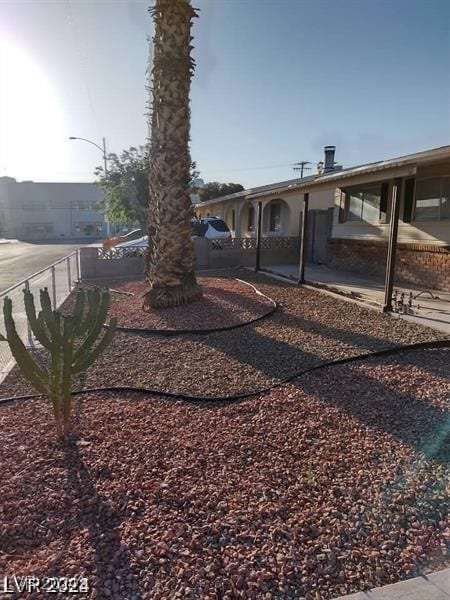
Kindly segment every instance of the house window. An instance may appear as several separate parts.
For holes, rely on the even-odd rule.
[[[231,214],[231,222],[232,220],[231,226],[231,230],[234,231],[235,231],[235,211],[236,210],[232,209]]]
[[[361,186],[345,189],[345,209],[347,221],[380,221],[386,215],[388,183],[378,183],[365,186]]]
[[[281,232],[281,202],[272,202],[269,207],[269,232]]]
[[[249,206],[248,211],[248,219],[247,230],[251,232],[252,231],[254,230],[255,212],[254,208],[253,206]]]
[[[445,220],[450,219],[450,177],[439,177],[416,181],[416,192],[414,218],[417,221],[424,221]]]

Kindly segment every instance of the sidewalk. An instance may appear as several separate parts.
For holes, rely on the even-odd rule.
[[[307,283],[371,305],[381,309],[384,299],[384,282],[379,280],[331,269],[325,266],[308,264],[305,269],[305,278]],[[434,290],[426,290],[418,288],[394,285],[394,290],[405,293],[405,301],[409,298],[410,291],[413,295],[412,315],[397,315],[405,319],[440,331],[450,335],[450,293]],[[282,276],[297,281],[298,277],[298,265],[291,265],[282,264],[263,267],[264,271]]]
[[[365,592],[360,592],[336,598],[335,600],[450,600],[450,568],[428,575],[422,576],[400,582]]]
[[[70,253],[69,263],[66,256],[46,268],[31,275],[27,279],[30,291],[35,295],[35,303],[39,308],[39,291],[44,287],[48,288],[52,300],[52,304],[58,306],[65,300],[72,288],[77,275],[76,260],[76,254]],[[7,294],[13,304],[13,316],[18,334],[26,346],[35,346],[36,344],[29,328],[23,302],[23,281],[13,287],[8,289]],[[0,340],[0,383],[5,378],[15,363],[7,342]],[[0,320],[0,333],[5,334],[5,327],[2,314]],[[6,293],[5,289],[0,295],[0,311],[3,305],[3,298]]]

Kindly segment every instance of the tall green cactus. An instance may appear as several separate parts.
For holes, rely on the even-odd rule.
[[[75,306],[72,314],[65,315],[51,308],[51,303],[47,288],[40,291],[41,311],[36,315],[33,293],[24,289],[24,301],[27,318],[34,336],[49,352],[50,358],[48,368],[40,367],[25,346],[17,333],[12,313],[12,300],[5,296],[3,308],[6,338],[0,334],[0,340],[7,341],[18,365],[24,375],[39,393],[51,398],[58,434],[63,435],[69,431],[71,416],[71,384],[73,375],[83,371],[90,366],[110,343],[116,330],[117,319],[111,318],[108,329],[97,344],[106,318],[110,299],[109,290],[103,290],[102,294],[98,288],[77,291]]]

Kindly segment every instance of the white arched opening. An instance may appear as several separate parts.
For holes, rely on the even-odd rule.
[[[255,206],[251,202],[247,202],[242,208],[240,213],[240,217],[241,231],[243,236],[250,235],[254,235],[256,231],[256,216],[257,212]]]
[[[231,232],[235,232],[236,224],[236,213],[234,208],[230,207],[228,207],[225,211],[225,215],[224,219],[227,225]]]
[[[290,210],[288,205],[283,199],[275,199],[277,200],[272,200],[265,205],[263,211],[263,232],[268,235],[279,236],[284,235],[287,230],[290,216]]]

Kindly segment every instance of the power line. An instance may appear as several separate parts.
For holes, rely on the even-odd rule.
[[[95,109],[87,74],[87,64],[86,57],[82,50],[80,39],[75,22],[72,10],[71,0],[66,0],[65,7],[66,5],[66,13],[68,25],[71,32],[75,50],[78,59],[81,78],[83,81],[89,106],[98,132],[100,132],[99,121],[97,112]]]
[[[279,168],[292,166],[287,163],[283,164],[268,166],[255,167],[241,168],[219,169],[210,169],[209,172],[211,173],[228,172],[241,171],[262,170]],[[207,168],[206,171],[208,172]]]
[[[311,170],[311,167],[308,167],[305,165],[312,164],[310,161],[301,161],[297,163],[294,163],[293,170],[296,171],[300,171],[300,178],[303,178],[303,174],[304,170]]]

